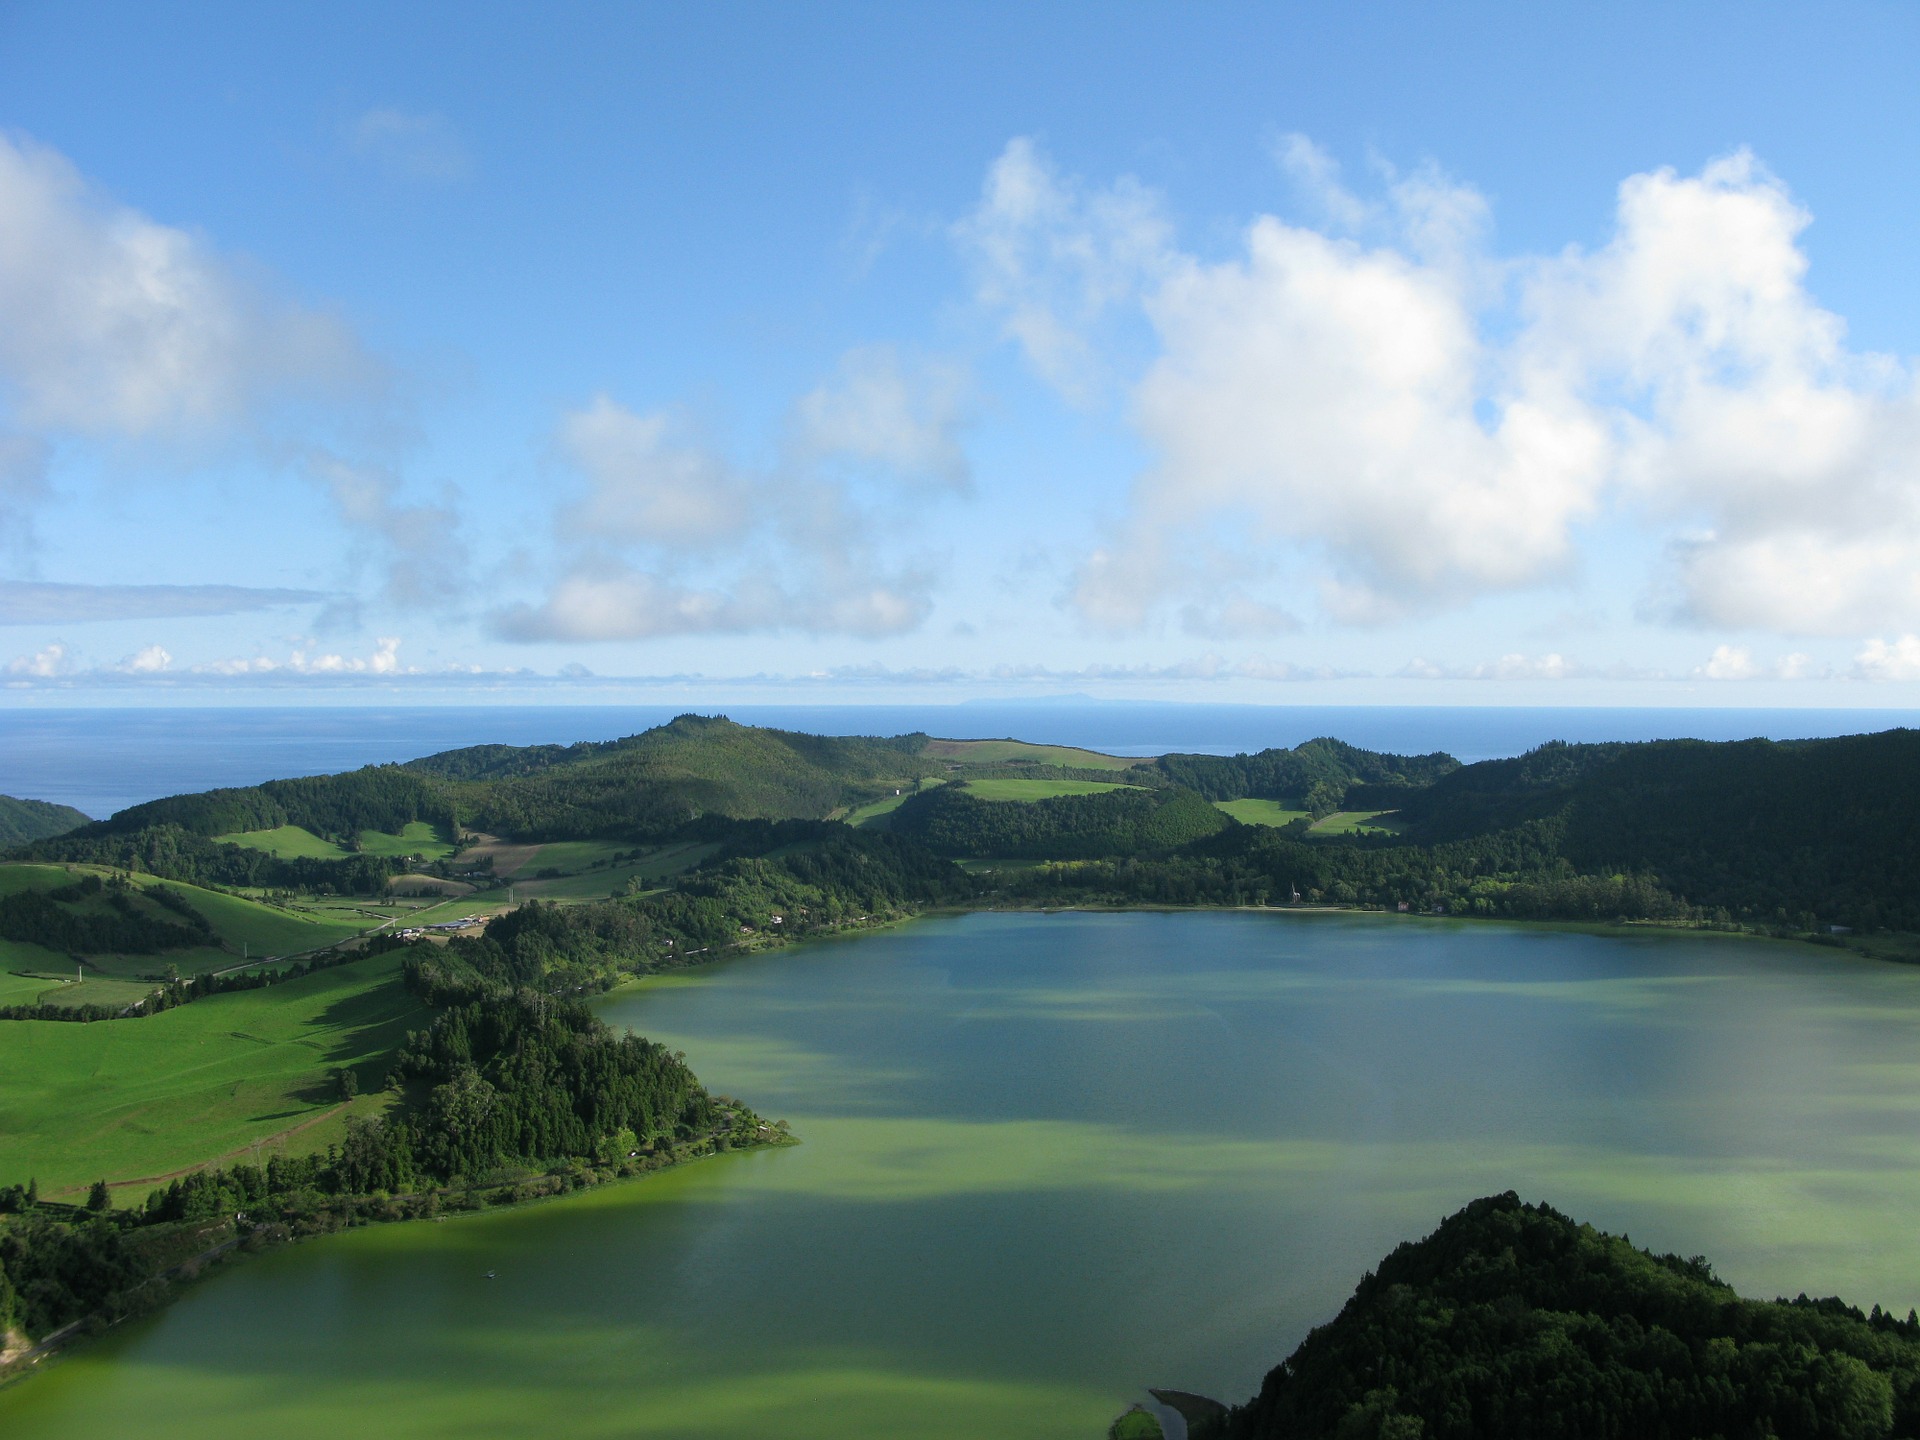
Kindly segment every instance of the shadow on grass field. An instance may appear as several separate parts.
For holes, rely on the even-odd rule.
[[[147,1018],[94,1022],[8,1021],[0,1031],[0,1185],[36,1178],[50,1199],[83,1187],[105,1171],[109,1181],[164,1175],[266,1142],[304,1120],[319,1120],[336,1106],[329,1073],[336,1067],[355,1068],[364,1091],[378,1091],[389,1055],[409,1030],[425,1023],[425,1009],[399,983],[400,958],[388,953],[264,989],[214,996]],[[317,1126],[285,1139],[304,1148],[326,1143],[324,1128]]]

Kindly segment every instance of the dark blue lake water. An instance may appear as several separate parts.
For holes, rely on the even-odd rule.
[[[125,708],[0,710],[0,793],[67,803],[97,817],[160,796],[400,761],[475,743],[559,743],[616,738],[665,722],[686,706],[494,706],[465,707]],[[1518,754],[1548,740],[1812,738],[1920,724],[1920,711],[1803,709],[1480,707],[1331,707],[1062,701],[901,706],[737,705],[702,709],[748,723],[827,734],[895,734],[920,731],[951,738],[1013,737],[1137,756],[1177,751],[1232,754],[1331,735],[1364,748],[1399,753],[1447,752],[1466,762]]]

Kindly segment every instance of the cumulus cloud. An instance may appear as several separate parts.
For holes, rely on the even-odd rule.
[[[835,379],[806,394],[795,407],[795,442],[804,457],[873,467],[896,483],[924,483],[963,491],[970,481],[970,468],[959,434],[969,417],[969,380],[963,368],[950,362],[926,361],[910,366],[892,347],[874,347],[853,351],[843,359]]]
[[[959,435],[968,417],[966,376],[957,367],[932,361],[909,363],[890,350],[862,350],[846,355],[833,379],[803,396],[791,410],[781,455],[760,468],[735,463],[672,411],[636,412],[603,395],[560,419],[556,451],[586,481],[583,495],[557,508],[560,572],[541,599],[502,606],[490,619],[494,634],[518,642],[643,640],[675,635],[790,631],[870,637],[901,633],[919,626],[931,609],[932,573],[924,563],[885,558],[881,547],[936,494],[964,489],[969,474]]]
[[[706,549],[733,539],[755,522],[756,486],[707,445],[685,433],[685,423],[666,411],[639,415],[601,393],[583,409],[563,415],[556,438],[561,453],[590,481],[587,497],[568,511],[567,528],[613,541]]]
[[[345,391],[364,384],[377,369],[339,319],[284,300],[210,252],[200,239],[109,200],[95,191],[61,155],[24,139],[0,135],[0,381],[18,426],[30,432],[122,437],[178,435],[230,424],[255,408],[297,394]]]
[[[416,114],[390,107],[377,107],[360,114],[346,129],[346,140],[352,152],[373,162],[382,172],[393,178],[446,184],[465,179],[472,171],[472,159],[456,128],[445,116],[436,113]]]
[[[310,645],[295,649],[284,662],[265,656],[224,659],[198,663],[190,667],[191,673],[227,677],[270,674],[283,671],[291,675],[324,677],[353,675],[392,676],[419,673],[400,664],[397,652],[403,641],[397,637],[380,637],[372,654],[356,656],[322,651]]]
[[[1877,638],[1868,641],[1856,657],[1853,674],[1858,678],[1873,681],[1920,681],[1920,634],[1906,634],[1892,641]]]
[[[380,543],[389,562],[388,596],[403,601],[436,600],[457,587],[433,538],[444,538],[454,519],[447,505],[403,504],[392,467],[370,460],[396,431],[391,377],[340,318],[286,298],[263,276],[188,231],[165,225],[98,192],[63,156],[23,138],[0,135],[0,520],[17,543],[36,506],[50,494],[49,457],[74,444],[107,447],[147,460],[233,444],[270,472],[306,477],[333,498],[345,524]],[[140,613],[230,613],[238,587],[204,587],[189,611],[142,609]],[[126,603],[166,604],[153,586],[143,600],[123,592]]]
[[[1208,259],[1177,249],[1159,212],[1130,181],[1101,192],[1061,176],[1028,141],[1015,142],[992,166],[981,205],[959,232],[984,277],[978,292],[1040,368],[1089,344],[1106,311],[1136,306],[1157,347],[1131,388],[1131,418],[1153,454],[1113,535],[1081,566],[1070,599],[1095,626],[1133,630],[1170,603],[1185,617],[1197,599],[1183,556],[1231,531],[1242,551],[1318,590],[1321,611],[1338,622],[1367,624],[1566,578],[1577,565],[1583,523],[1614,509],[1669,537],[1663,572],[1648,578],[1666,620],[1802,634],[1846,634],[1920,622],[1920,388],[1909,364],[1848,350],[1843,322],[1811,299],[1799,236],[1809,217],[1750,154],[1735,154],[1686,177],[1667,169],[1629,178],[1619,189],[1613,235],[1599,248],[1512,259],[1490,253],[1485,199],[1432,167],[1386,177],[1378,201],[1348,191],[1331,157],[1303,137],[1288,136],[1276,153],[1321,219],[1316,226],[1257,216],[1227,258]],[[1102,229],[1090,216],[1132,215],[1138,223]]]
[[[44,679],[67,674],[73,667],[67,655],[65,646],[59,643],[53,643],[36,652],[16,657],[8,663],[6,669],[8,674],[15,676]]]
[[[231,615],[326,601],[325,593],[306,590],[215,585],[127,585],[0,581],[0,625],[53,624]]]
[[[1781,656],[1770,662],[1759,662],[1748,647],[1723,644],[1717,646],[1707,661],[1692,672],[1695,678],[1720,681],[1824,679],[1829,670],[1817,664],[1811,656],[1796,652]]]
[[[141,649],[121,662],[120,668],[130,673],[147,674],[162,672],[170,668],[173,657],[165,648],[157,644],[151,644]]]
[[[1061,175],[1030,138],[1013,139],[989,169],[978,206],[955,228],[955,237],[973,266],[977,300],[1000,317],[1006,335],[1017,342],[1036,371],[1070,398],[1083,402],[1097,393],[1107,374],[1095,343],[1101,321],[1131,303],[1172,260],[1172,230],[1156,194],[1129,177],[1103,189]]]

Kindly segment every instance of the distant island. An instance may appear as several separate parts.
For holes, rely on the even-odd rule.
[[[1463,766],[1447,755],[1380,755],[1327,738],[1255,754],[1134,759],[1010,739],[815,736],[690,715],[628,739],[568,746],[476,746],[397,765],[153,800],[100,821],[36,801],[0,801],[0,1023],[35,1025],[32,1060],[0,1039],[0,1082],[44,1098],[0,1149],[0,1363],[19,1369],[67,1336],[161,1302],[178,1281],[229,1252],[347,1225],[557,1193],[739,1146],[788,1143],[783,1127],[702,1086],[682,1060],[637,1037],[614,1037],[582,1001],[633,978],[935,911],[1015,907],[1306,907],[1402,915],[1669,927],[1761,934],[1920,959],[1920,733],[1901,730],[1824,741],[1547,745],[1519,758]],[[294,1123],[262,1138],[249,1108],[182,1067],[164,1113],[102,1154],[73,1139],[114,1102],[117,1075],[84,1040],[92,1024],[136,1025],[253,1073]],[[1401,1407],[1363,1392],[1328,1434],[1406,1435]],[[1258,1427],[1259,1405],[1235,1414],[1234,1436],[1295,1433]],[[334,1034],[335,1055],[321,1063],[314,1035]]]

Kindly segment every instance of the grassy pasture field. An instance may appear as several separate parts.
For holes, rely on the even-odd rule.
[[[328,1078],[332,1067],[355,1067],[364,1091],[379,1092],[387,1057],[410,1028],[423,1025],[426,1012],[399,982],[400,959],[388,953],[264,989],[214,996],[151,1017],[80,1024],[48,1021],[0,1021],[0,1183],[19,1183],[36,1176],[47,1198],[70,1198],[97,1177],[124,1183],[120,1204],[137,1199],[156,1178],[258,1145],[284,1144],[295,1154],[335,1139],[344,1115],[288,1136],[286,1132],[330,1114],[337,1106]],[[372,1092],[354,1103],[374,1113],[385,1098]]]
[[[901,786],[901,794],[889,795],[854,808],[840,817],[848,824],[858,827],[862,827],[880,822],[881,828],[885,827],[884,817],[889,815],[918,791],[910,784]],[[926,782],[926,789],[945,782],[935,780]]]
[[[298,826],[287,825],[272,829],[230,833],[214,837],[218,841],[264,851],[279,858],[340,859],[352,852]],[[382,857],[407,857],[418,854],[430,859],[442,859],[454,853],[454,846],[439,829],[427,822],[417,821],[409,824],[397,834],[367,830],[359,833],[361,853]]]
[[[339,846],[298,826],[285,825],[276,828],[244,832],[233,832],[212,837],[217,842],[234,844],[268,853],[282,859],[342,859],[349,853]]]
[[[1299,819],[1309,819],[1307,811],[1288,808],[1277,800],[1244,798],[1234,800],[1213,802],[1216,808],[1244,824],[1280,827]]]
[[[630,878],[651,883],[685,871],[717,851],[719,845],[708,843],[686,843],[667,846],[626,861],[591,869],[594,860],[632,851],[632,846],[606,842],[565,842],[540,846],[533,859],[520,869],[512,885],[515,900],[578,901],[604,899],[614,890],[623,890]],[[534,878],[545,868],[565,868],[568,860],[579,867],[560,877]],[[558,850],[560,861],[548,858]],[[604,847],[603,853],[588,847]]]
[[[1327,816],[1310,827],[1312,833],[1323,834],[1368,833],[1398,833],[1400,828],[1393,811],[1376,811],[1372,812],[1337,812]]]
[[[1036,744],[1009,739],[991,740],[966,740],[934,739],[929,741],[923,753],[936,758],[951,759],[970,764],[999,764],[1029,762],[1073,768],[1124,770],[1147,762],[1141,759],[1115,756],[1075,747]]]
[[[419,855],[429,860],[444,859],[455,853],[455,846],[438,827],[424,821],[416,821],[407,825],[396,835],[371,830],[361,831],[358,837],[362,853],[380,857],[408,857]]]
[[[1121,789],[1142,788],[1118,783],[1073,780],[1017,779],[995,779],[972,780],[968,782],[968,791],[981,800],[1018,802],[1035,801],[1061,796],[1080,796],[1106,793]]]
[[[378,922],[339,907],[293,909],[136,873],[130,882],[141,891],[163,883],[184,896],[208,921],[222,944],[135,955],[92,954],[87,959],[99,976],[122,980],[161,972],[171,963],[185,976],[233,966],[243,952],[255,958],[292,955],[330,946],[368,929]],[[18,864],[0,864],[0,895],[29,889],[58,889],[87,874],[105,876],[112,873],[95,867]],[[0,942],[10,948],[0,955],[8,971],[29,970],[63,980],[72,974],[74,964],[66,956],[15,942]],[[104,896],[95,896],[74,905],[80,912],[106,905]],[[113,1003],[120,995],[103,992],[85,997],[84,1003]],[[57,998],[83,1004],[77,992]]]

